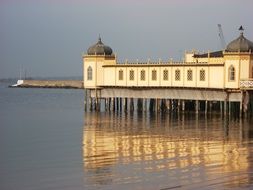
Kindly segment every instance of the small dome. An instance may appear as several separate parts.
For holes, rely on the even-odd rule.
[[[88,47],[87,54],[90,55],[112,55],[113,53],[112,49],[110,47],[103,44],[100,37],[99,38],[99,39],[97,43],[89,48]]]
[[[246,52],[253,51],[253,42],[252,42],[244,37],[243,33],[242,31],[239,37],[228,44],[226,50],[228,52]]]

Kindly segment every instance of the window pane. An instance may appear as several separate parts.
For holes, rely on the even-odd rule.
[[[144,81],[145,79],[145,70],[142,70],[141,73],[141,80]]]
[[[193,75],[192,70],[188,70],[187,73],[187,79],[188,81],[192,81],[193,79]]]
[[[92,80],[92,68],[89,66],[87,70],[87,80]]]
[[[132,70],[130,70],[129,75],[129,80],[134,80],[134,71]]]
[[[180,70],[176,70],[175,73],[175,79],[176,81],[180,81]]]
[[[119,70],[119,80],[123,80],[123,70]]]
[[[205,70],[201,69],[203,70],[200,70],[200,81],[205,81]]]
[[[164,70],[163,73],[163,80],[168,80],[168,70]]]
[[[157,72],[158,71],[154,70],[152,72],[152,80],[157,80]]]
[[[232,66],[230,66],[229,69],[228,73],[229,71],[229,79],[230,81],[234,81],[235,79],[235,68]]]

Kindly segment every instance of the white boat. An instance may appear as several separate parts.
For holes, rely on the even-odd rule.
[[[17,87],[23,84],[25,82],[22,80],[18,80],[16,84],[11,85],[10,87]]]

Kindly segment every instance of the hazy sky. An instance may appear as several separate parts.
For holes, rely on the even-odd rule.
[[[19,76],[20,66],[27,71],[27,75],[32,77],[37,76],[47,77],[62,76],[82,76],[82,52],[86,52],[88,47],[97,42],[98,36],[101,33],[102,40],[105,44],[110,46],[117,55],[119,61],[123,61],[126,59],[134,61],[138,60],[145,61],[149,58],[152,60],[167,60],[171,58],[176,59],[180,59],[185,51],[195,49],[203,51],[221,49],[221,45],[218,33],[217,24],[222,24],[223,32],[227,43],[239,36],[238,27],[243,24],[245,31],[245,36],[253,42],[253,0],[90,0],[0,0],[0,78],[15,77]]]

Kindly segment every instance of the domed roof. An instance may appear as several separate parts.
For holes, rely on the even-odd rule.
[[[253,51],[253,42],[252,42],[244,37],[243,32],[241,32],[240,36],[236,39],[231,42],[227,45],[226,51],[231,52],[246,52]],[[243,31],[243,29],[241,26],[239,30]]]
[[[100,37],[99,36],[98,42],[90,47],[88,48],[87,53],[89,55],[112,55],[113,52],[111,48],[110,47],[103,44]]]

